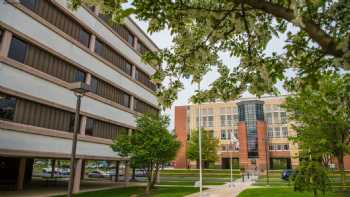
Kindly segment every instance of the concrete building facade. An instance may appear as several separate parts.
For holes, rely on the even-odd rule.
[[[157,113],[159,109],[155,94],[156,86],[150,82],[150,77],[157,69],[142,62],[141,55],[146,52],[159,50],[149,37],[128,17],[122,25],[109,23],[110,16],[103,15],[96,7],[83,6],[75,11],[71,10],[66,0],[0,0],[0,164],[1,184],[15,184],[20,191],[26,183],[30,181],[34,158],[63,159],[69,159],[71,149],[75,107],[77,98],[70,89],[71,83],[80,81],[89,84],[93,90],[83,97],[80,116],[80,131],[78,136],[76,178],[74,182],[74,192],[78,192],[85,160],[102,160],[115,161],[117,166],[122,162],[127,162],[127,158],[123,158],[111,149],[112,140],[121,135],[129,135],[136,126],[135,119],[147,111]]]
[[[299,164],[298,155],[298,146],[287,139],[287,137],[296,135],[287,119],[287,113],[279,106],[285,101],[285,96],[279,97],[244,98],[224,103],[224,102],[207,103],[201,104],[201,123],[203,128],[212,132],[214,137],[220,140],[218,152],[219,160],[214,164],[218,167],[229,169],[231,154],[233,158],[234,168],[256,169],[265,170],[268,164],[270,169],[287,168],[293,168]],[[185,156],[186,150],[186,143],[191,136],[191,130],[198,128],[198,105],[189,105],[185,106],[175,106],[175,126],[176,134],[182,145],[175,161],[175,167],[179,168],[194,167],[194,163],[187,160]],[[234,144],[230,143],[233,136],[238,139],[238,143]]]

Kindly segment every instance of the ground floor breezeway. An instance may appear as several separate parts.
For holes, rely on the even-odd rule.
[[[0,156],[0,196],[36,196],[37,192],[43,192],[41,196],[46,196],[46,193],[51,195],[53,193],[63,194],[67,191],[70,174],[69,166],[70,162],[68,158],[44,158],[8,156]],[[131,175],[129,172],[129,165],[127,160],[98,160],[78,158],[76,163],[74,184],[73,191],[78,192],[82,190],[92,190],[96,189],[128,185]]]

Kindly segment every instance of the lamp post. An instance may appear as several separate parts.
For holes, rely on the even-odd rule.
[[[81,99],[85,93],[90,91],[90,87],[88,84],[81,82],[75,82],[71,84],[71,86],[70,90],[72,90],[77,97],[76,109],[75,113],[74,124],[73,137],[71,154],[70,163],[70,176],[68,188],[68,197],[72,197],[75,174],[76,160],[76,155],[77,137],[79,125],[79,116],[81,103]]]
[[[231,148],[233,144],[233,149],[230,153],[230,180],[232,185],[233,179],[233,157],[232,159],[233,155],[233,151],[235,150],[235,146],[238,141],[236,137],[235,138],[234,134],[231,134],[231,139],[230,144]]]
[[[266,182],[267,186],[269,186],[269,160],[268,155],[269,151],[268,148],[269,150],[268,139],[268,133],[266,133],[265,136],[265,143],[266,155],[265,153],[266,157],[266,179],[267,177]]]
[[[198,133],[199,140],[198,138],[199,150],[199,169],[200,167],[199,172],[200,170],[199,174],[199,178],[200,178],[199,182],[200,186],[199,185],[200,189],[200,197],[202,197],[202,149],[201,138],[202,134],[201,127],[201,118],[200,101],[198,104],[198,122],[199,126],[198,131],[199,135]],[[200,91],[200,82],[198,82],[198,91]]]

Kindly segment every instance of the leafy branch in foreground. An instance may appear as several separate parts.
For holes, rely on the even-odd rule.
[[[213,82],[208,91],[198,92],[211,99],[216,96],[211,92],[220,89],[225,92],[233,92],[232,98],[236,98],[245,90],[259,96],[265,93],[276,94],[275,84],[282,79],[288,90],[297,90],[310,84],[316,87],[319,77],[324,72],[329,71],[350,70],[350,4],[348,0],[314,0],[310,1],[300,0],[234,0],[230,1],[220,0],[191,0],[187,1],[179,0],[131,0],[70,0],[71,6],[75,8],[84,3],[98,6],[102,11],[113,15],[113,21],[120,21],[126,16],[133,14],[139,19],[149,21],[148,31],[151,33],[167,29],[171,30],[173,45],[169,48],[156,53],[145,55],[144,60],[151,64],[164,65],[153,77],[154,82],[162,86],[158,92],[159,101],[165,107],[169,107],[177,97],[177,92],[184,88],[181,79],[190,78],[194,82],[199,82],[207,72],[223,65],[219,53],[226,52],[232,57],[238,57],[240,61],[239,65],[224,65],[229,69],[230,73],[221,76],[220,82]],[[283,34],[287,35],[282,51],[273,50],[268,56],[265,49],[273,37],[278,37]],[[295,71],[296,75],[292,79],[286,78],[284,73],[291,70]],[[237,85],[223,86],[223,82]],[[128,1],[129,6],[121,6]],[[171,82],[165,86],[164,81]]]

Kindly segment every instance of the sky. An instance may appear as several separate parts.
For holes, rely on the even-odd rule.
[[[197,87],[197,84],[191,84],[190,80],[185,80],[181,81],[184,83],[184,89],[178,93],[178,98],[173,104],[171,108],[164,112],[169,115],[171,119],[171,124],[170,122],[169,130],[174,130],[174,112],[175,106],[184,105],[189,104],[189,99],[194,93]],[[147,31],[148,24],[144,21],[140,21],[132,17],[135,21],[144,31],[155,43],[158,47],[162,49],[170,47],[172,44],[172,39],[169,30],[163,30],[163,31],[150,34]],[[281,53],[284,50],[283,47],[285,45],[286,35],[287,34],[283,34],[279,38],[275,37],[270,41],[265,52],[266,54],[270,54],[273,52]],[[205,76],[201,85],[203,89],[207,88],[219,75],[216,71],[211,71]],[[230,57],[228,53],[223,53],[219,56],[225,64],[233,67],[239,64],[239,58]],[[282,81],[276,85],[282,95],[288,94],[282,87]],[[244,93],[241,97],[252,97],[255,96],[248,93]],[[286,28],[290,31],[295,31],[295,28],[291,27]],[[291,76],[293,74],[288,72],[287,75]]]

